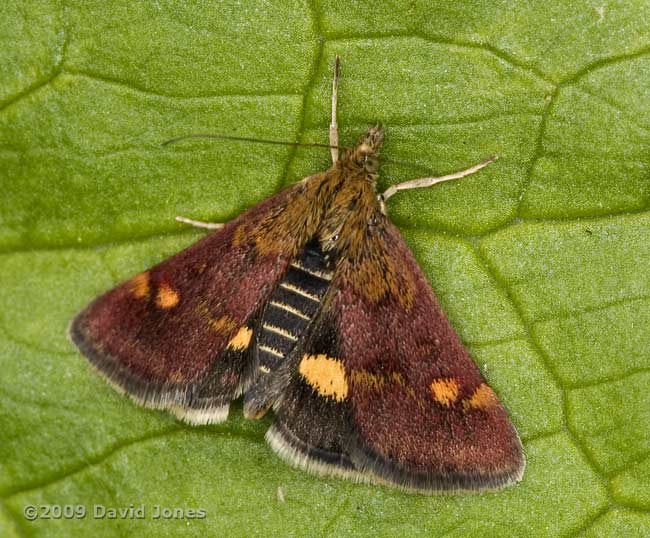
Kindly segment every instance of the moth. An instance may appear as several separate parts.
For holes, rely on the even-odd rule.
[[[272,449],[290,464],[313,472],[384,484],[422,493],[495,490],[522,479],[525,462],[519,437],[503,407],[462,344],[395,225],[388,219],[385,201],[399,190],[426,186],[474,173],[494,159],[448,176],[418,179],[390,187],[383,195],[376,192],[383,127],[372,126],[353,148],[338,147],[337,107],[339,64],[337,57],[333,84],[330,147],[333,163],[329,169],[306,178],[252,207],[226,225],[179,220],[215,229],[196,244],[98,297],[73,320],[69,336],[91,363],[110,383],[146,407],[168,410],[191,425],[226,421],[231,401],[243,395],[244,417],[258,419],[272,409],[275,420],[265,436]]]

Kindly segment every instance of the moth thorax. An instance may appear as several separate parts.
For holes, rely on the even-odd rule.
[[[331,222],[330,224],[323,227],[318,234],[318,241],[321,251],[325,254],[331,254],[337,247],[343,226],[343,222]]]

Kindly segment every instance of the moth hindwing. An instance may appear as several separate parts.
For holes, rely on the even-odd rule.
[[[244,394],[244,416],[256,419],[272,408],[276,418],[266,437],[272,448],[290,464],[315,472],[392,485],[417,492],[476,491],[499,488],[521,479],[525,463],[521,443],[505,410],[463,346],[399,232],[387,217],[385,199],[399,190],[423,186],[473,173],[494,159],[442,178],[424,178],[391,187],[384,195],[377,196],[378,158],[384,135],[382,127],[372,127],[352,148],[339,148],[336,121],[337,60],[330,139],[333,166],[291,186],[241,214],[194,245],[98,297],[71,322],[70,338],[107,380],[145,406],[169,410],[181,419],[198,425],[226,420],[231,401]]]

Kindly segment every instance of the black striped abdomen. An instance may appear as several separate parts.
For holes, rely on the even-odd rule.
[[[333,273],[318,246],[308,245],[300,256],[293,260],[282,280],[272,294],[263,314],[257,333],[256,352],[260,373],[267,373],[277,368],[293,348],[319,310],[321,302],[329,286]]]

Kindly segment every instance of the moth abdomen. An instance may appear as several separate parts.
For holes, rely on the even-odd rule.
[[[311,242],[290,265],[283,277],[271,295],[268,303],[263,312],[257,334],[257,362],[262,374],[276,369],[292,350],[320,309],[321,302],[328,289],[333,273],[317,244]]]
[[[263,312],[258,326],[255,352],[257,368],[255,385],[247,392],[245,400],[245,415],[253,417],[260,417],[277,398],[281,383],[271,383],[264,379],[274,374],[286,361],[289,356],[300,342],[320,310],[322,301],[328,289],[333,276],[332,263],[326,259],[317,243],[311,242],[292,262],[271,296]],[[271,385],[277,389],[272,391]]]

